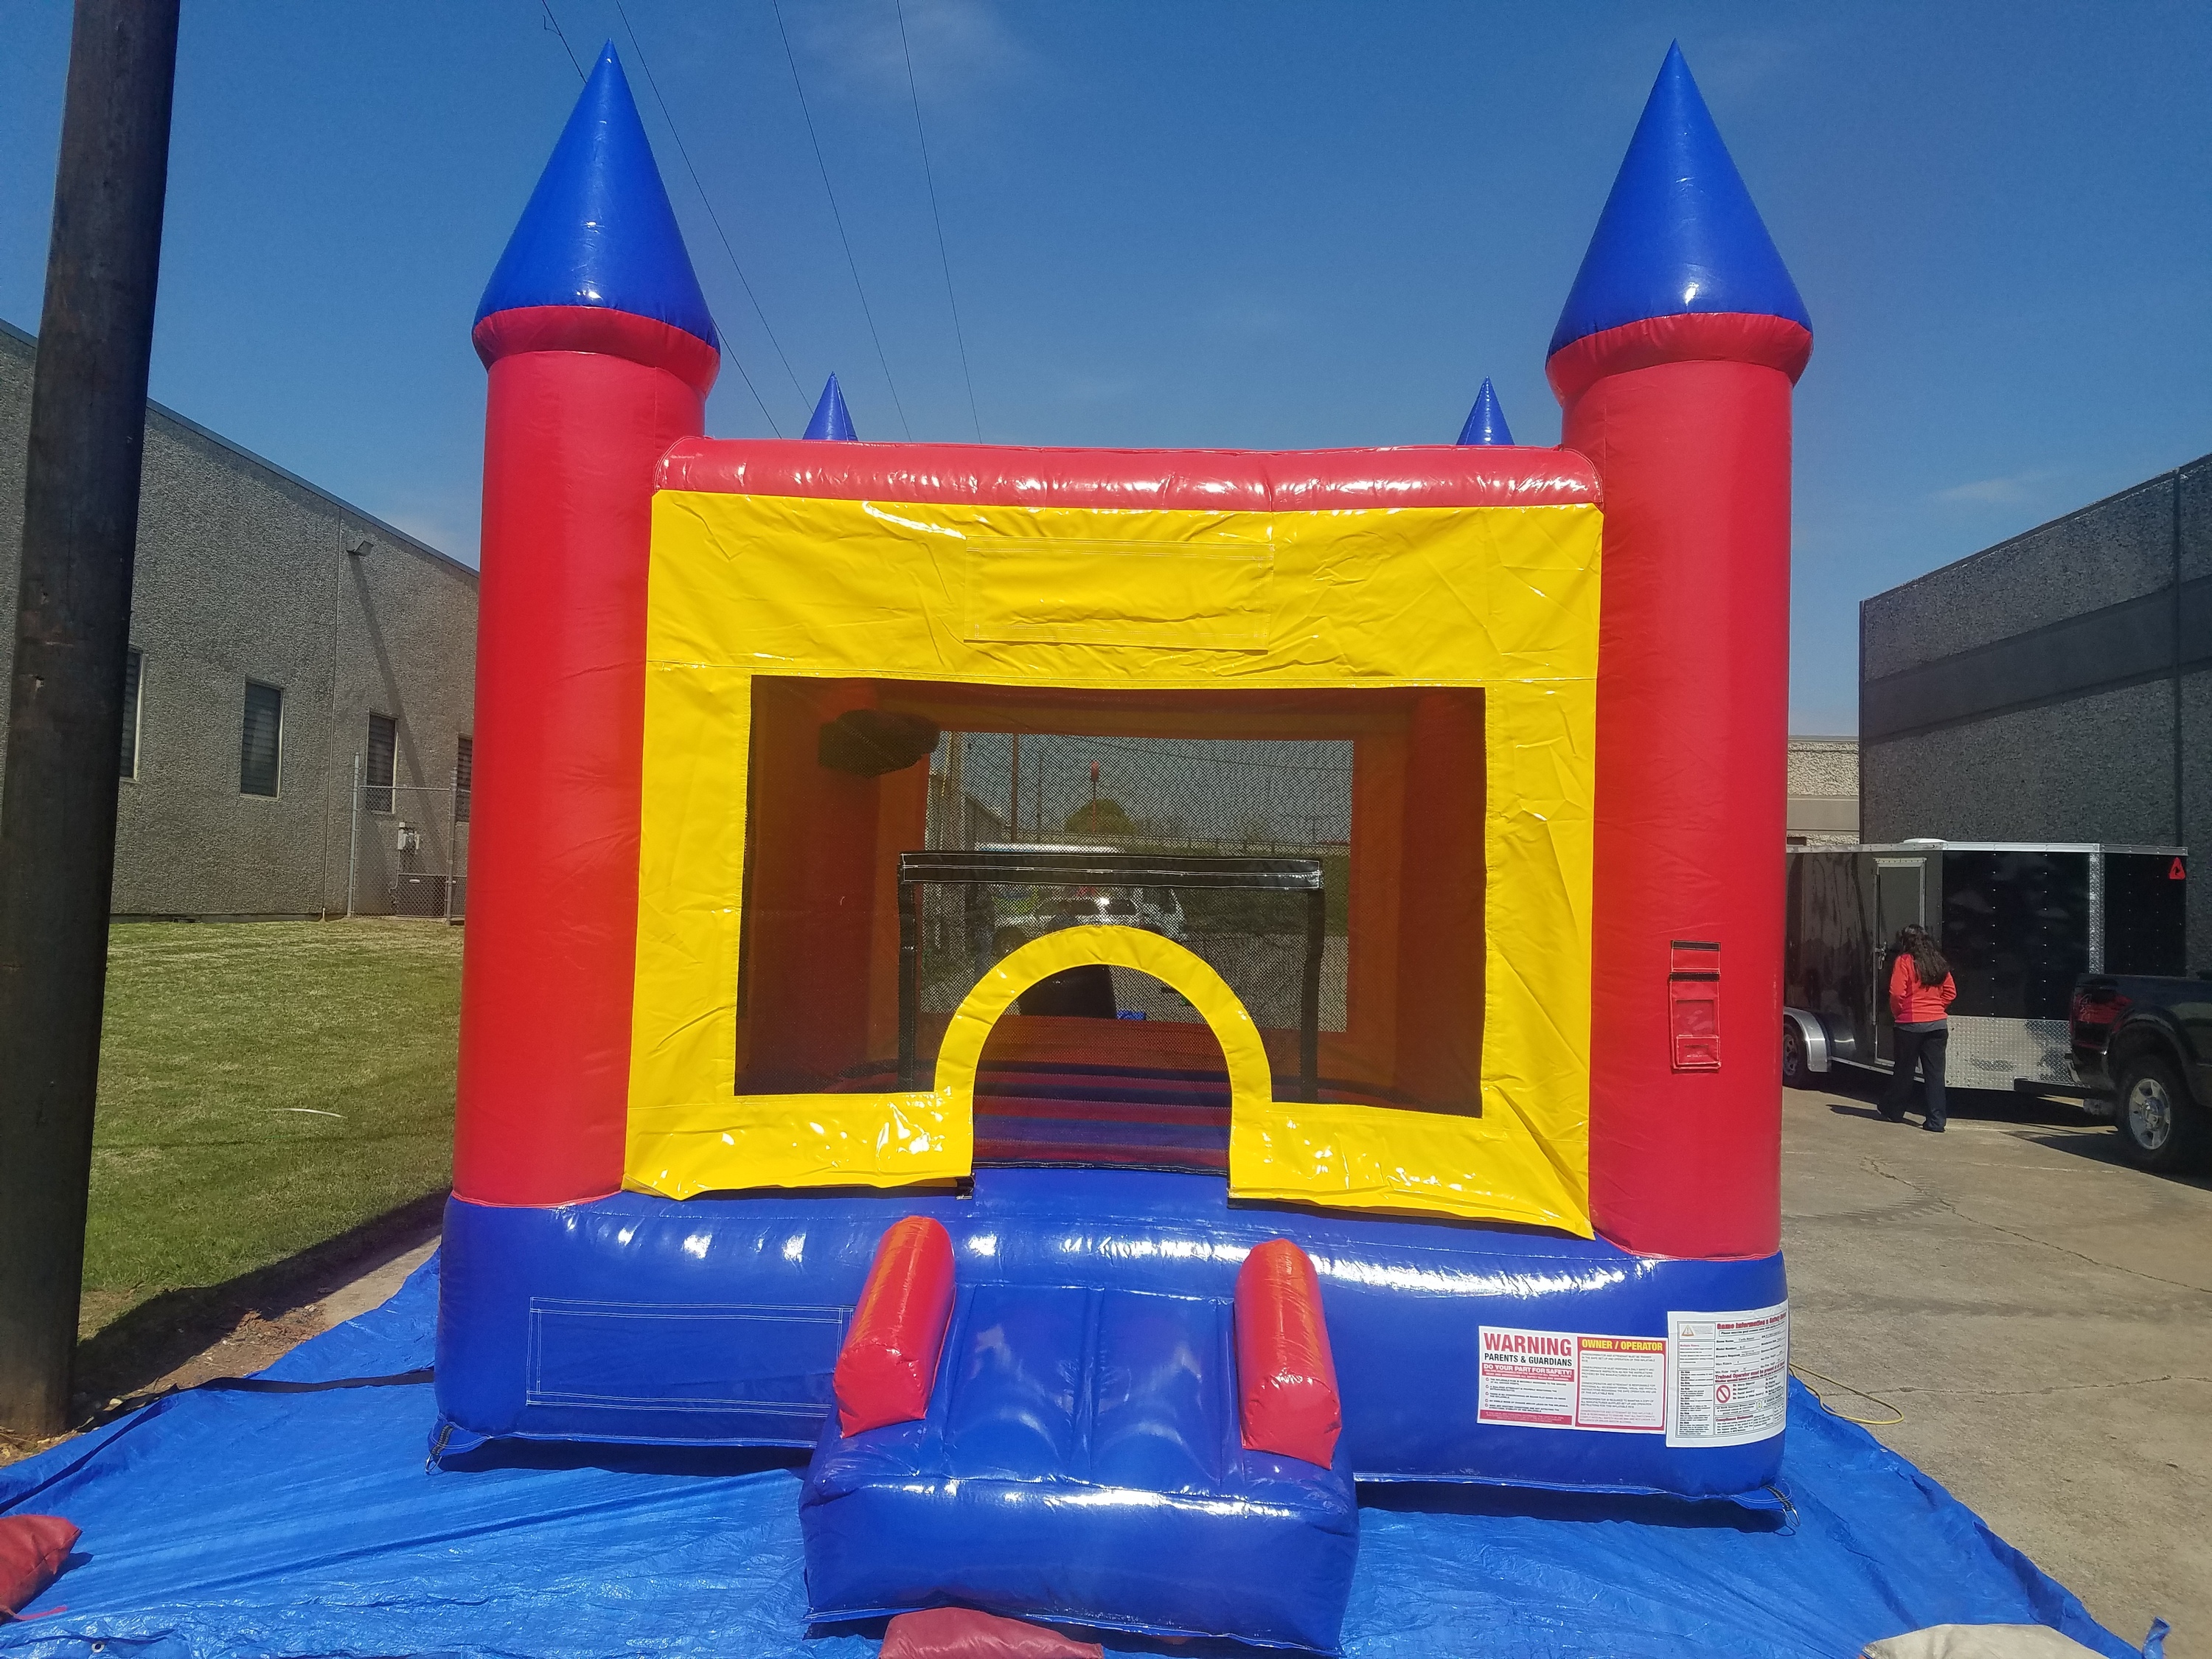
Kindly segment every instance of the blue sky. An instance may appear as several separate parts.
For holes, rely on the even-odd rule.
[[[1678,37],[1814,317],[1818,346],[1798,397],[1794,724],[1827,732],[1855,725],[1856,600],[2212,448],[2212,8],[2195,5],[1466,4],[906,0],[906,21],[982,435],[1001,442],[1286,447],[1449,441],[1486,374],[1523,442],[1558,439],[1540,355],[1666,43]],[[153,395],[462,557],[474,557],[483,376],[465,338],[477,298],[580,85],[538,0],[319,7],[228,1],[185,7]],[[863,436],[972,437],[891,0],[785,0],[783,14],[891,380],[856,299],[771,8],[763,0],[624,0],[629,21],[755,296],[756,314],[676,148],[613,0],[550,0],[578,58],[611,36],[623,52],[711,304],[774,421],[795,433],[827,371],[839,371]],[[69,22],[63,0],[5,0],[0,71],[0,318],[36,327]],[[708,420],[720,434],[769,430],[740,374],[726,366]]]

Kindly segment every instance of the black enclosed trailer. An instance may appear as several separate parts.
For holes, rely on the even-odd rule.
[[[2087,972],[2175,974],[2184,971],[2186,859],[2181,848],[1912,841],[1896,844],[1788,849],[1783,1041],[1785,1083],[1843,1064],[1889,1071],[1894,1031],[1886,996],[1892,945],[1900,928],[1915,922],[1934,933],[1953,967],[1958,995],[1949,1012],[1948,1081],[1958,1087],[2079,1093],[2070,1056],[2068,1016],[2075,980]]]

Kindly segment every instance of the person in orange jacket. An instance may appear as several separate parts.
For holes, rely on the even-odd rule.
[[[1907,926],[1900,931],[1893,945],[1888,996],[1894,1024],[1894,1074],[1877,1108],[1891,1121],[1904,1122],[1916,1066],[1924,1080],[1924,1130],[1943,1133],[1948,1121],[1944,1071],[1948,1042],[1948,1009],[1957,994],[1950,967],[1930,934],[1920,926]]]

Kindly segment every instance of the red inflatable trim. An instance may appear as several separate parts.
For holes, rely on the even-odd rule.
[[[81,1534],[79,1528],[63,1518],[40,1514],[0,1518],[0,1614],[19,1612],[52,1583]]]
[[[1600,331],[1565,345],[1547,362],[1547,375],[1560,403],[1568,404],[1602,377],[1667,362],[1716,361],[1745,363],[1778,369],[1795,383],[1809,359],[1814,337],[1803,325],[1788,319],[1754,313],[1705,313],[1679,314],[1640,320]]]
[[[910,1216],[894,1223],[882,1238],[833,1374],[842,1432],[848,1437],[869,1428],[921,1419],[927,1413],[954,1298],[953,1249],[945,1226],[931,1218]]]
[[[659,464],[658,484],[663,489],[834,499],[1120,509],[1280,511],[1425,507],[1540,506],[1594,503],[1600,498],[1595,471],[1583,456],[1563,450],[1455,446],[1311,452],[1121,450],[699,438],[676,443]]]
[[[1273,1239],[1254,1249],[1240,1268],[1235,1289],[1235,1328],[1242,1442],[1247,1449],[1297,1458],[1328,1468],[1331,1462],[1341,1425],[1341,1406],[1316,1273],[1305,1253],[1288,1239]]]
[[[1078,1641],[1042,1626],[969,1608],[944,1607],[898,1614],[890,1620],[878,1659],[1103,1659],[1100,1644]]]
[[[603,307],[547,306],[514,308],[491,313],[476,325],[471,340],[487,368],[504,357],[525,352],[583,352],[617,356],[672,373],[704,398],[719,374],[720,354],[716,348],[686,331],[661,321]]]

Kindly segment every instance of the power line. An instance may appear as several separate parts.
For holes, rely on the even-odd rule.
[[[541,6],[547,22],[560,41],[580,81],[588,81],[578,60],[550,7],[550,0],[541,0]]]
[[[859,298],[904,434],[910,442],[912,435],[871,310],[868,305],[841,214],[836,204],[787,33],[779,0],[773,0],[773,9],[825,191]]]
[[[982,441],[975,392],[949,266],[949,260],[936,195],[903,15],[902,0],[894,0],[921,151],[945,286],[977,442]]]
[[[690,176],[743,289],[771,343],[780,357],[804,408],[805,394],[767,319],[699,177],[634,29],[620,0],[616,0],[616,9]],[[781,438],[780,428],[745,368],[732,349],[729,356],[775,434]]]

